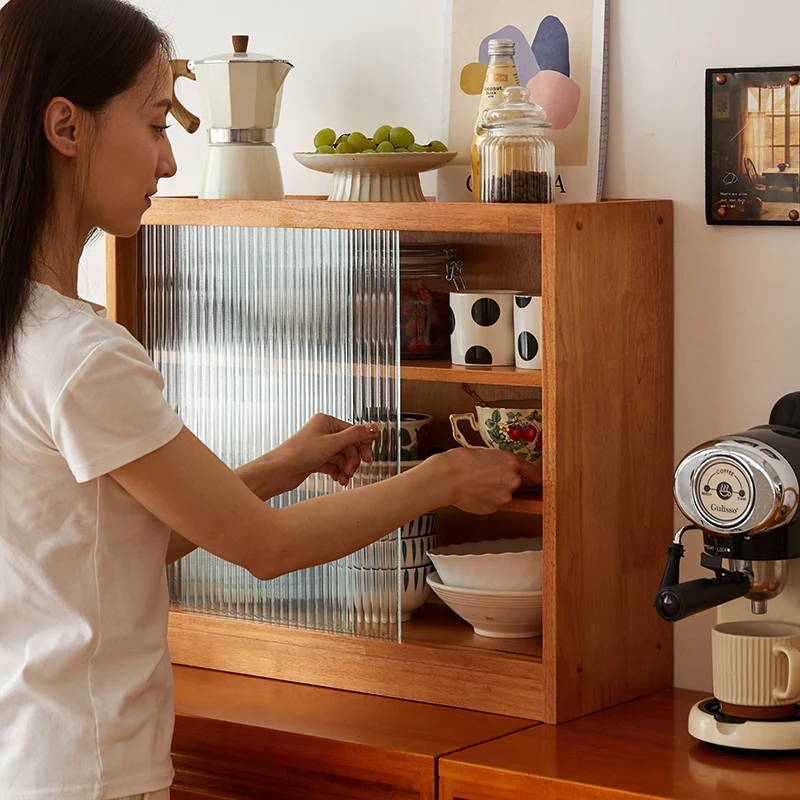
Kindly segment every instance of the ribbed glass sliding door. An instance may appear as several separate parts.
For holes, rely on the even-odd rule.
[[[144,227],[140,235],[139,337],[166,378],[166,396],[188,427],[228,465],[235,468],[280,445],[318,412],[353,422],[382,422],[386,432],[375,445],[376,465],[357,474],[354,485],[377,481],[398,473],[396,437],[399,414],[399,380],[397,336],[398,240],[397,232],[226,227]],[[399,533],[387,530],[384,540],[340,561],[263,582],[242,569],[199,549],[169,568],[172,603],[180,609],[304,627],[394,638],[398,636]],[[316,474],[299,487],[269,501],[275,508],[342,489],[330,479]]]

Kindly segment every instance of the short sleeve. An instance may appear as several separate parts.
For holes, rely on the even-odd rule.
[[[164,380],[140,344],[132,339],[114,337],[95,347],[72,374],[59,394],[52,411],[51,430],[54,443],[67,462],[76,480],[80,483],[91,480],[123,466],[165,445],[181,431],[183,423],[163,396]]]

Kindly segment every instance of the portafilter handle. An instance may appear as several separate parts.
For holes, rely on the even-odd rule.
[[[691,525],[681,528],[676,534],[673,542],[668,549],[668,560],[654,604],[659,615],[666,621],[673,622],[746,595],[750,589],[750,576],[743,572],[731,572],[720,567],[714,567],[715,577],[697,579],[680,584],[680,561],[685,551],[681,541],[683,534],[689,530],[698,530],[696,526]]]

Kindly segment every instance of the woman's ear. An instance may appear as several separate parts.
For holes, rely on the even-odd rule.
[[[63,97],[53,97],[48,104],[43,115],[43,127],[46,138],[52,147],[59,153],[67,157],[73,157],[77,154],[78,142],[81,131],[80,127],[83,120],[79,109],[70,101]]]

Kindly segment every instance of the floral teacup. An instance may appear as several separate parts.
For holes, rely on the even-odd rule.
[[[467,442],[458,424],[462,420],[468,421],[473,430],[479,432],[483,440],[488,447],[515,453],[533,464],[541,463],[542,456],[542,416],[540,408],[500,408],[476,406],[476,413],[456,414],[450,415],[452,431],[456,441],[464,447],[471,448],[478,447]]]

